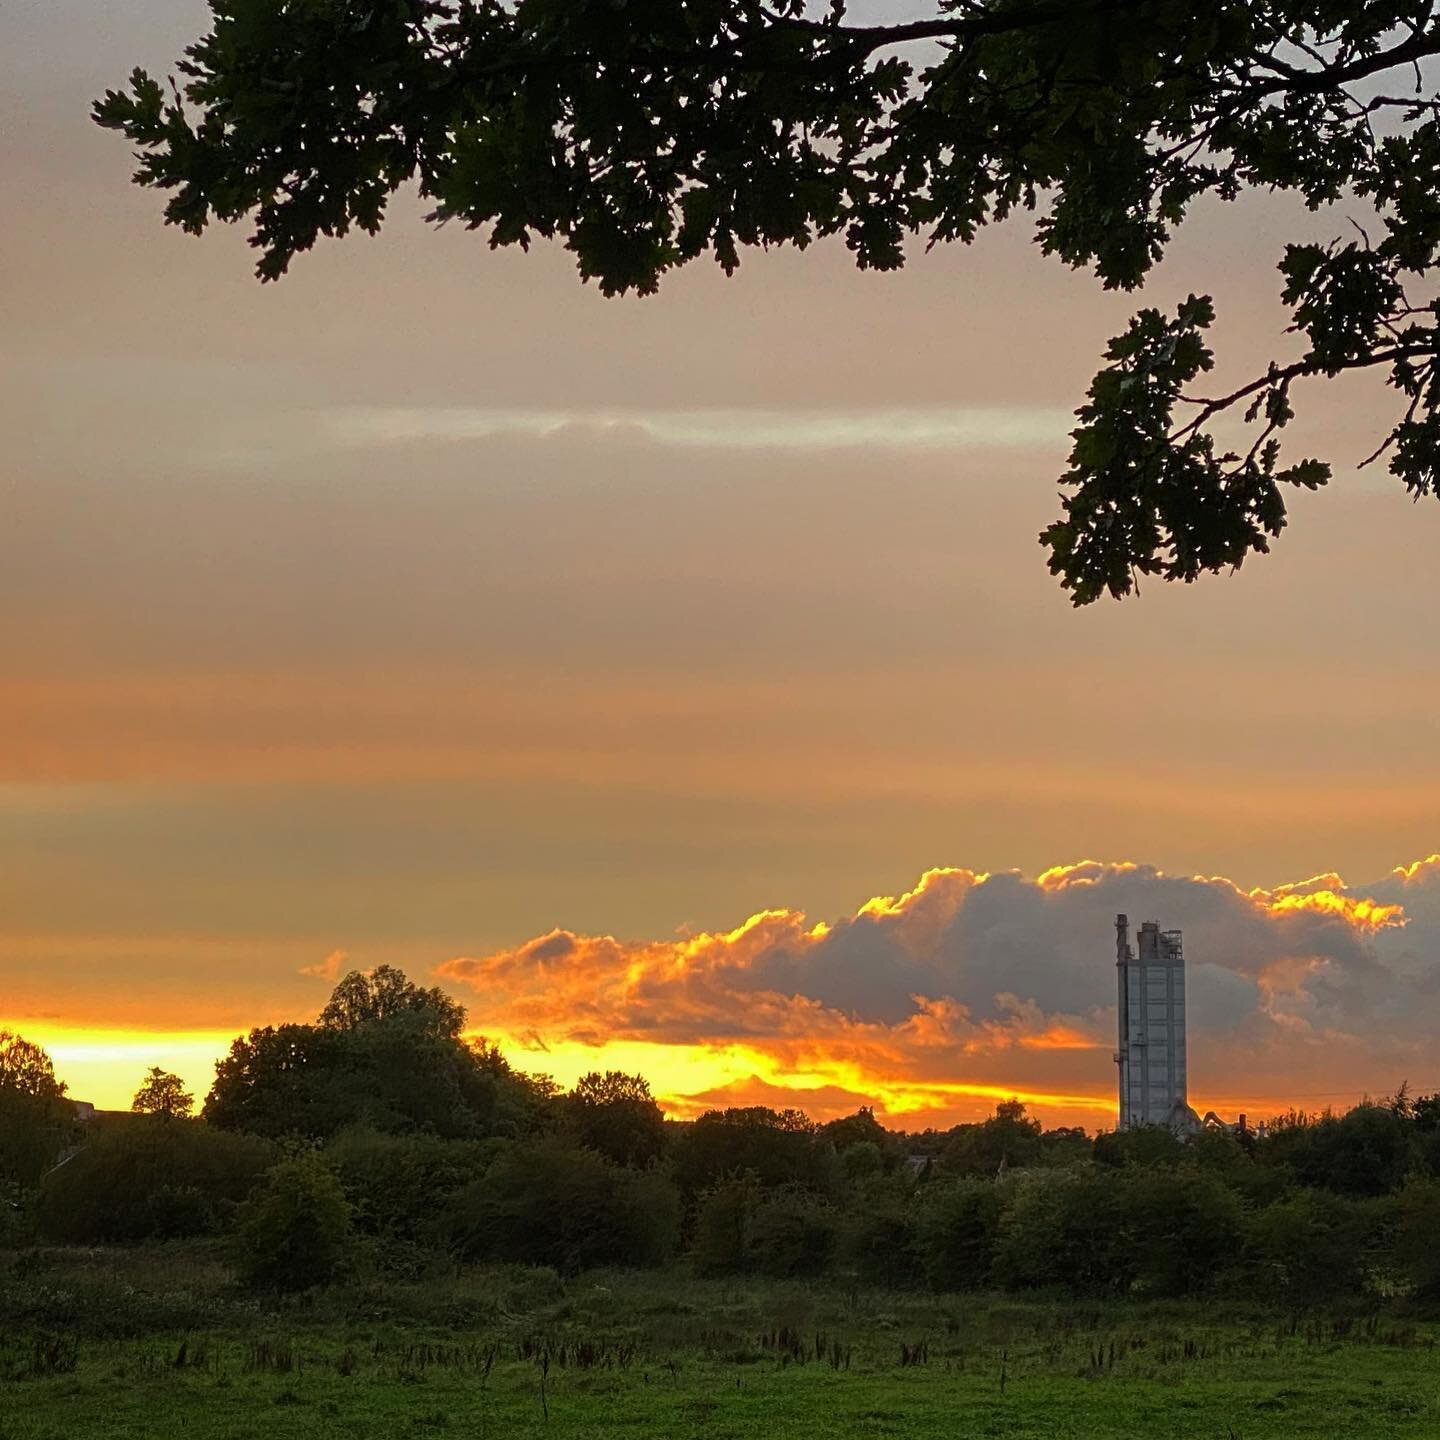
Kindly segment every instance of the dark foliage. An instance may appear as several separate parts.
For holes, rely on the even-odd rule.
[[[0,1028],[0,1185],[29,1189],[76,1138],[77,1130],[72,1109],[65,1099],[65,1085],[56,1079],[51,1058],[42,1048],[9,1031]]]
[[[502,1145],[486,1172],[455,1197],[449,1216],[455,1247],[464,1257],[550,1266],[567,1274],[592,1266],[644,1266],[658,1263],[672,1255],[680,1232],[680,1199],[672,1183],[660,1173],[624,1169],[590,1150],[573,1147],[554,1137],[533,1143]]]
[[[186,1118],[193,1112],[194,1096],[186,1091],[181,1077],[157,1067],[151,1067],[132,1100],[131,1108],[133,1112],[173,1118]]]
[[[991,1282],[1002,1207],[1000,1190],[989,1180],[965,1180],[928,1186],[916,1211],[916,1244],[925,1278],[933,1287],[944,1291],[982,1288]]]
[[[325,1159],[338,1175],[352,1208],[352,1219],[357,1232],[376,1240],[375,1256],[382,1269],[401,1272],[422,1269],[427,1256],[445,1250],[449,1240],[448,1213],[458,1194],[484,1172],[494,1142],[449,1141],[433,1135],[392,1135],[366,1129],[353,1129],[342,1132],[325,1150]]]
[[[431,219],[486,228],[492,247],[558,238],[606,293],[654,290],[665,273],[705,253],[733,272],[743,247],[798,246],[839,234],[864,268],[900,267],[909,237],[968,242],[985,226],[1031,211],[1040,248],[1116,289],[1140,285],[1197,199],[1232,200],[1247,190],[1292,192],[1315,209],[1340,201],[1369,215],[1327,244],[1289,244],[1277,261],[1299,351],[1224,395],[1193,393],[1214,362],[1204,336],[1214,317],[1209,298],[1190,296],[1172,315],[1146,308],[1112,344],[1078,417],[1061,518],[1043,533],[1052,568],[1077,604],[1130,592],[1141,574],[1184,580],[1237,565],[1284,529],[1286,490],[1324,485],[1330,468],[1318,460],[1281,461],[1279,443],[1299,382],[1375,367],[1396,394],[1395,414],[1377,452],[1416,497],[1434,493],[1440,450],[1440,330],[1425,295],[1440,248],[1440,116],[1429,59],[1440,53],[1440,25],[1433,0],[975,0],[936,0],[929,15],[890,24],[857,23],[842,0],[817,13],[802,0],[632,0],[619,23],[611,0],[522,0],[515,4],[390,0],[358,7],[341,0],[211,0],[212,31],[187,49],[174,91],[139,70],[95,106],[95,118],[139,147],[138,182],[167,190],[166,220],[198,234],[212,221],[253,220],[260,278],[272,281],[321,237],[379,229],[391,194],[412,182],[432,203]],[[1216,439],[1210,422],[1242,410],[1253,432],[1232,451]]]
[[[747,1106],[708,1113],[691,1123],[666,1123],[641,1076],[591,1073],[568,1094],[513,1072],[495,1047],[463,1041],[426,993],[391,984],[391,995],[420,995],[420,1003],[350,1007],[347,1021],[251,1032],[223,1063],[203,1121],[164,1112],[101,1117],[73,1131],[84,1140],[32,1190],[12,1180],[0,1184],[0,1242],[132,1243],[228,1233],[242,1276],[260,1288],[306,1290],[351,1269],[411,1278],[433,1276],[458,1260],[509,1262],[570,1274],[592,1266],[655,1266],[684,1248],[698,1273],[806,1279],[831,1273],[878,1286],[921,1285],[947,1292],[994,1287],[1104,1297],[1256,1296],[1294,1308],[1390,1292],[1440,1304],[1440,1265],[1433,1239],[1440,1221],[1440,1101],[1406,1091],[1338,1115],[1289,1115],[1261,1129],[1216,1127],[1183,1139],[1160,1127],[1086,1137],[1079,1130],[1042,1131],[1017,1100],[1001,1103],[989,1119],[913,1136],[886,1131],[868,1110],[817,1126],[801,1112]],[[11,1046],[20,1057],[0,1104],[66,1106],[43,1056]]]
[[[137,1116],[94,1123],[82,1149],[43,1180],[37,1212],[41,1235],[53,1241],[86,1244],[166,1239],[220,1232],[276,1159],[275,1146],[257,1137],[231,1134],[192,1120]]]
[[[610,1071],[603,1074],[592,1072],[584,1075],[559,1103],[561,1122],[575,1143],[594,1150],[618,1165],[644,1167],[658,1160],[665,1145],[665,1124],[662,1111],[654,1099],[644,1077]]]
[[[459,1034],[465,1011],[440,992],[419,990],[397,971],[381,969],[372,978],[353,974],[342,981],[317,1024],[267,1027],[237,1038],[220,1064],[202,1114],[215,1126],[273,1137],[327,1138],[355,1125],[393,1133],[422,1131],[456,1139],[520,1134],[536,1126],[548,1089],[514,1072],[497,1049],[482,1042],[467,1043]]]
[[[1275,1125],[1263,1153],[1267,1161],[1287,1167],[1299,1183],[1353,1196],[1380,1196],[1397,1188],[1414,1162],[1416,1130],[1414,1123],[1392,1106],[1365,1103],[1341,1116],[1328,1115],[1309,1121],[1295,1119]]]
[[[843,1220],[839,1209],[812,1192],[791,1186],[762,1191],[752,1177],[725,1180],[700,1197],[696,1209],[692,1252],[697,1269],[703,1274],[759,1273],[782,1278],[812,1277],[827,1272],[836,1256]]]
[[[824,1193],[835,1190],[841,1171],[833,1146],[826,1142],[805,1115],[795,1110],[776,1111],[762,1106],[732,1108],[703,1115],[679,1134],[674,1145],[675,1176],[683,1191],[692,1196],[733,1175],[751,1174],[762,1187],[793,1185]]]
[[[437,987],[427,989],[414,985],[402,971],[383,964],[370,973],[351,971],[339,982],[321,1013],[318,1023],[327,1028],[349,1031],[378,1022],[402,1020],[429,1035],[454,1039],[462,1033],[467,1018],[465,1008]]]
[[[244,1208],[236,1228],[234,1250],[241,1277],[258,1288],[291,1291],[305,1290],[331,1281],[341,1273],[353,1253],[352,1212],[337,1176],[316,1153],[308,1152],[277,1164],[268,1174],[263,1188]]]

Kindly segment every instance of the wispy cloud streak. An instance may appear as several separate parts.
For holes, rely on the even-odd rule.
[[[1003,450],[1045,448],[1063,441],[1074,420],[1066,410],[1017,407],[879,409],[862,411],[723,408],[707,410],[465,408],[347,407],[324,411],[321,426],[332,441],[348,447],[423,442],[461,442],[508,436],[544,438],[585,431],[615,438],[637,437],[658,445],[682,448],[811,450],[864,447],[907,449]]]

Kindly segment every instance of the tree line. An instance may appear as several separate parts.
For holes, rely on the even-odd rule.
[[[180,1079],[152,1068],[127,1114],[78,1123],[43,1049],[0,1031],[0,1244],[129,1244],[211,1236],[227,1248],[242,1278],[262,1288],[301,1289],[367,1271],[412,1278],[461,1262],[543,1265],[565,1273],[601,1266],[656,1266],[681,1256],[698,1273],[840,1278],[871,1285],[1036,1290],[1119,1297],[1236,1293],[1301,1305],[1378,1292],[1440,1301],[1440,1096],[1397,1095],[1338,1114],[1282,1116],[1263,1133],[1216,1130],[1183,1141],[1161,1127],[1089,1136],[1077,1128],[1045,1129],[1014,1100],[986,1120],[913,1135],[886,1130],[869,1110],[821,1124],[798,1111],[756,1106],[714,1110],[689,1123],[667,1122],[642,1076],[592,1072],[568,1091],[513,1069],[495,1046],[465,1037],[466,1011],[449,997],[385,967],[344,977],[315,1023],[258,1028],[234,1040],[197,1117]]]

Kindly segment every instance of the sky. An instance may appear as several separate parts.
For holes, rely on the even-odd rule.
[[[1285,240],[1345,231],[1348,211],[1311,216],[1270,197],[1199,210],[1139,300],[1041,258],[1022,224],[914,258],[898,276],[858,274],[841,245],[747,257],[735,279],[695,265],[648,299],[604,300],[557,250],[492,253],[476,235],[425,227],[405,200],[382,235],[325,246],[262,289],[241,232],[192,239],[161,227],[157,197],[130,186],[125,142],[89,124],[88,102],[139,63],[160,72],[205,23],[197,0],[14,0],[0,10],[0,231],[5,259],[0,364],[0,1022],[46,1045],[77,1097],[123,1106],[149,1064],[175,1068],[203,1094],[214,1058],[248,1026],[314,1016],[343,971],[388,963],[452,990],[520,1065],[569,1081],[590,1067],[642,1069],[674,1115],[750,1098],[837,1114],[871,1102],[896,1125],[953,1124],[1017,1093],[1049,1123],[1113,1124],[1113,913],[1184,927],[1191,978],[1192,1099],[1257,1113],[1440,1084],[1426,1041],[1440,1017],[1440,761],[1434,628],[1440,507],[1412,504],[1382,470],[1356,472],[1390,406],[1361,381],[1303,393],[1294,446],[1336,463],[1331,493],[1298,498],[1276,551],[1229,575],[1074,611],[1047,572],[1036,535],[1055,515],[1072,408],[1134,306],[1215,294],[1221,385],[1291,353],[1274,268]]]

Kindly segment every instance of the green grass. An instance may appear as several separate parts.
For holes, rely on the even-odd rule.
[[[0,1438],[62,1440],[80,1436],[250,1440],[254,1437],[388,1437],[426,1434],[483,1437],[848,1437],[1237,1437],[1433,1437],[1440,1434],[1440,1363],[1436,1327],[1385,1314],[1274,1316],[1232,1305],[1109,1305],[846,1290],[843,1286],[693,1280],[680,1271],[659,1276],[603,1275],[563,1283],[546,1271],[484,1270],[423,1283],[349,1288],[284,1306],[256,1305],[200,1250],[50,1253],[0,1265]]]

